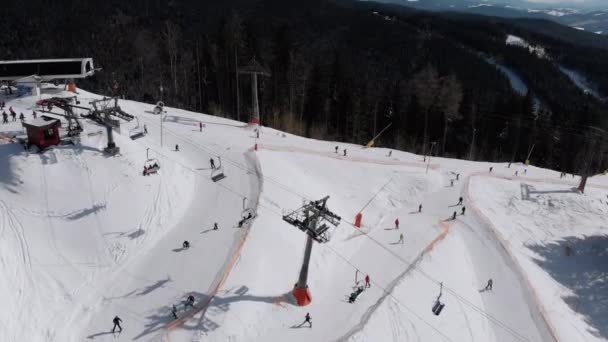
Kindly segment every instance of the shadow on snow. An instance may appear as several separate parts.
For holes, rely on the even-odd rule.
[[[582,238],[574,237],[566,238],[561,241],[545,245],[536,245],[528,246],[531,250],[539,254],[541,258],[534,261],[545,270],[558,282],[572,291],[574,295],[563,298],[572,310],[583,315],[587,323],[595,329],[591,333],[604,339],[608,338],[608,236],[593,236]]]
[[[261,296],[248,294],[249,289],[245,286],[242,286],[233,291],[229,290],[225,296],[216,296],[212,298],[206,294],[198,292],[188,292],[195,297],[195,306],[197,306],[210,301],[207,310],[202,310],[205,314],[201,317],[195,318],[198,313],[192,318],[185,321],[180,327],[180,329],[208,332],[216,329],[220,326],[208,317],[207,313],[220,313],[229,311],[231,304],[246,301],[257,302],[271,304],[285,303],[291,305],[296,305],[295,301],[291,295],[291,291],[278,296]],[[149,321],[145,325],[145,329],[132,339],[137,340],[148,335],[159,331],[174,320],[171,313],[172,305],[174,304],[179,308],[177,313],[178,317],[182,317],[187,312],[181,302],[180,303],[169,303],[157,309],[145,318]]]

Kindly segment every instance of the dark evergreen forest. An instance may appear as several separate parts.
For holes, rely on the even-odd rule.
[[[159,85],[164,84],[163,100],[168,105],[246,121],[251,110],[250,77],[234,72],[254,58],[272,74],[259,80],[262,124],[309,137],[365,144],[386,125],[393,124],[377,141],[375,145],[421,153],[470,159],[523,162],[532,149],[530,161],[537,165],[584,174],[591,174],[607,168],[608,112],[606,103],[580,91],[557,67],[559,63],[579,71],[596,83],[603,94],[608,94],[608,49],[589,43],[591,36],[579,45],[580,31],[572,35],[546,34],[548,23],[526,19],[525,25],[520,22],[481,16],[422,12],[396,6],[346,0],[196,0],[166,1],[157,0],[107,1],[30,0],[4,3],[0,47],[2,59],[80,57],[93,57],[101,72],[78,85],[94,92],[153,103],[160,100]],[[486,61],[489,56],[517,71],[530,87],[528,94],[520,95],[513,90],[506,76]],[[504,44],[507,34],[515,34],[546,49],[551,59],[540,59],[526,49]],[[541,100],[541,107],[534,106],[534,97]]]

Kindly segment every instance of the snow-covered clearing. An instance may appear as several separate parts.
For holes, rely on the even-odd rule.
[[[508,34],[506,40],[506,44],[509,45],[518,46],[527,49],[538,57],[541,58],[548,58],[547,54],[544,48],[545,47],[533,45],[529,43],[525,40],[517,36]]]
[[[119,101],[122,108],[148,127],[148,135],[135,141],[126,134],[136,121],[126,123],[115,137],[122,154],[111,158],[104,155],[105,133],[97,124],[83,120],[84,128],[80,144],[54,147],[42,153],[28,153],[10,137],[22,131],[19,123],[0,124],[0,266],[5,276],[0,281],[0,295],[6,308],[0,315],[0,341],[403,341],[594,341],[606,338],[606,299],[596,299],[605,288],[606,268],[594,264],[605,244],[600,236],[606,233],[608,176],[593,177],[586,195],[570,192],[577,179],[560,180],[558,172],[522,166],[433,158],[427,165],[419,155],[385,149],[307,139],[264,127],[258,140],[252,128],[231,120],[170,108],[161,116],[149,113],[153,106],[130,101]],[[291,292],[301,265],[306,235],[282,220],[282,214],[328,195],[328,208],[342,217],[342,223],[331,231],[331,242],[314,245],[308,282],[314,300],[310,306],[296,307]],[[8,105],[30,118],[35,97],[7,98]],[[226,178],[214,184],[210,178],[209,158],[221,156]],[[145,177],[141,173],[147,154],[161,163],[159,174]],[[365,274],[371,276],[371,285],[352,304],[346,299],[356,286],[364,285]],[[577,259],[585,265],[578,282],[567,277]],[[430,312],[442,283],[441,301],[446,305],[440,316]],[[120,335],[111,333],[113,316],[122,317],[124,330]],[[240,229],[236,224],[249,209],[258,215]],[[183,302],[188,294],[194,295],[196,308],[185,310]],[[44,97],[69,95],[53,87],[45,89]],[[565,243],[573,246],[574,254],[566,258],[559,254]],[[79,98],[83,104],[98,96],[80,90]],[[301,324],[307,311],[312,315],[313,328]],[[358,212],[364,216],[360,230],[353,223]],[[494,289],[483,291],[488,278],[494,279]],[[171,306],[176,305],[179,319],[173,320]],[[456,204],[463,195],[466,213]],[[182,249],[183,240],[191,241],[191,248]]]

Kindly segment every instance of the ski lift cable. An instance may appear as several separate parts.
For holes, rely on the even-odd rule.
[[[387,289],[386,286],[374,281],[374,283],[378,288],[382,289],[383,293],[391,298],[397,303],[403,307],[411,314],[418,319],[428,326],[438,334],[444,338],[445,340],[453,342],[453,340],[447,335],[432,324],[419,315],[415,310],[406,305]],[[322,247],[327,248],[335,254],[343,261],[357,271],[361,271],[361,268],[354,264],[343,255],[335,249],[328,244],[320,244]],[[273,207],[267,206],[260,203],[259,206],[265,208],[270,212],[278,216],[278,217],[282,217],[282,214]]]
[[[513,336],[520,341],[531,341],[528,338],[520,334],[515,330],[500,320],[496,318],[458,294],[453,290],[448,288],[440,281],[435,279],[431,276],[419,269],[419,266],[413,265],[403,258],[402,258],[397,254],[400,260],[409,266],[411,266],[413,271],[417,271],[425,277],[439,285],[448,292],[453,295],[455,299],[470,307],[475,311]],[[356,270],[361,270],[361,268],[354,264],[340,253],[333,248],[328,244],[322,244],[321,247],[325,247],[329,249],[337,255],[341,259]],[[385,289],[387,288],[382,287],[385,293],[405,307],[408,311],[412,312],[416,317],[424,321],[423,319],[418,316],[415,312],[401,302],[392,294]],[[282,218],[282,214],[272,207],[264,205],[260,203],[259,206]],[[391,252],[390,254],[396,255]],[[440,334],[445,337],[441,332]]]
[[[438,334],[448,341],[453,341],[452,339],[432,324],[419,315],[417,312],[406,305],[394,295],[391,291],[387,290],[386,285],[382,285],[376,281],[373,281],[374,285],[381,289],[383,293],[393,299],[397,303],[407,310],[408,312],[428,326]],[[322,244],[322,247],[328,248],[330,250],[346,263],[358,271],[360,269],[350,261],[344,256],[333,248],[327,244]]]
[[[470,307],[477,312],[521,341],[528,341],[530,340],[521,335],[514,329],[510,327],[484,310],[457,293],[456,291],[444,285],[445,290],[462,303]],[[362,234],[379,246],[384,249],[403,263],[436,284],[441,282],[420,269],[420,267],[407,260],[385,246],[380,242],[367,234]],[[262,174],[261,176],[263,180],[273,183],[284,190],[304,199],[310,201],[307,197],[301,194],[273,178]],[[215,151],[211,150],[188,138],[181,136],[169,129],[164,129],[179,139],[187,142],[195,147],[213,155],[217,155]],[[223,155],[224,160],[246,173],[256,173],[254,169],[231,159]],[[236,191],[231,189],[223,184],[217,184],[224,189],[240,196],[245,196]],[[353,223],[343,220],[349,226],[356,231],[360,232],[358,228]],[[269,209],[270,208],[258,202],[259,206]],[[281,213],[276,214],[282,217]]]

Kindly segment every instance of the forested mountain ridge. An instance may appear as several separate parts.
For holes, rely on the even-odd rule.
[[[3,59],[90,56],[105,70],[80,85],[94,91],[152,102],[160,99],[159,87],[162,81],[165,90],[163,100],[169,105],[245,120],[250,110],[250,79],[244,76],[239,77],[238,106],[235,69],[248,63],[254,57],[271,72],[271,76],[260,80],[260,104],[263,124],[311,137],[365,143],[389,123],[393,125],[376,141],[379,145],[417,152],[428,152],[448,156],[490,160],[523,161],[534,145],[531,161],[540,165],[577,172],[585,160],[597,168],[603,154],[578,153],[605,147],[606,142],[586,128],[592,126],[607,129],[606,104],[581,91],[556,66],[562,64],[584,73],[604,94],[608,94],[608,50],[577,45],[575,41],[559,39],[505,20],[478,16],[428,13],[395,6],[344,0],[310,0],[148,1],[31,1],[5,4],[6,19],[0,23],[5,34],[0,42]],[[507,76],[486,60],[490,57],[516,70],[532,90],[523,96],[514,91]],[[525,48],[504,44],[508,34],[514,34],[545,48],[551,58],[540,58]],[[533,106],[535,96],[543,101],[540,109]],[[93,15],[89,7],[98,7]]]

